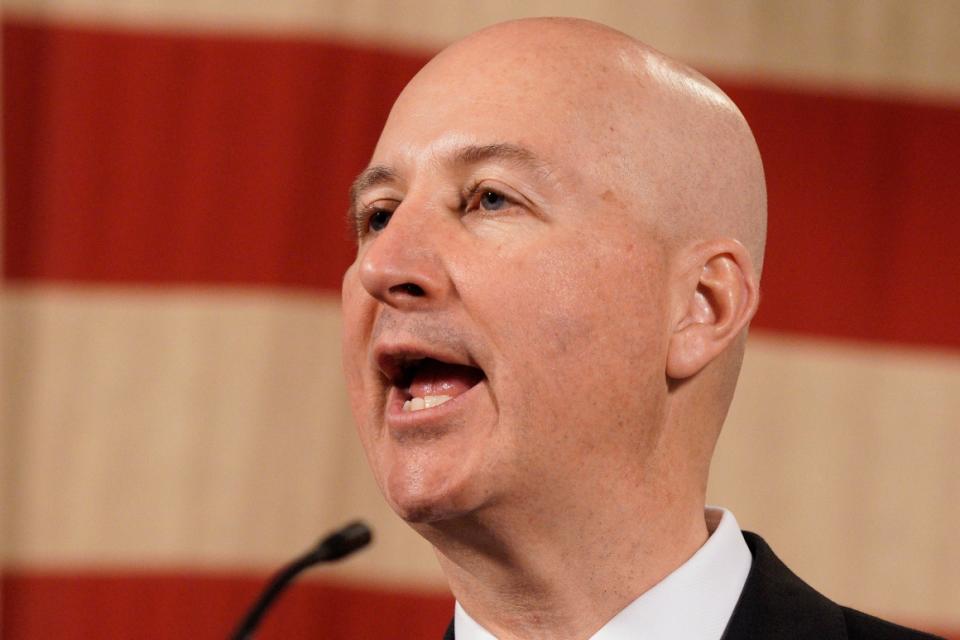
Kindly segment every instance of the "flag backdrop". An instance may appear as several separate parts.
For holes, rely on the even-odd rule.
[[[707,71],[741,105],[758,138],[768,174],[771,220],[763,297],[738,392],[715,462],[709,499],[732,508],[744,527],[760,531],[797,572],[833,599],[960,639],[960,262],[956,245],[960,234],[960,3],[953,0],[689,0],[678,2],[363,0],[5,0],[2,19],[3,123],[2,361],[0,502],[2,638],[222,638],[273,568],[310,544],[318,534],[359,515],[374,523],[377,537],[372,550],[299,583],[268,617],[263,638],[439,638],[452,609],[430,549],[387,511],[365,467],[346,406],[339,366],[339,280],[354,251],[343,222],[348,181],[364,166],[393,98],[433,51],[480,26],[519,15],[564,14],[601,19]],[[476,69],[477,82],[496,82]]]

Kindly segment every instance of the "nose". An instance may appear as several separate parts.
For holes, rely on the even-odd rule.
[[[383,303],[399,309],[411,310],[430,307],[442,301],[451,286],[441,255],[443,244],[442,231],[426,220],[426,216],[404,203],[394,211],[387,226],[366,242],[359,264],[359,275],[362,285],[371,296]]]

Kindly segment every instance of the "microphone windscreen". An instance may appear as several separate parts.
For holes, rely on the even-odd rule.
[[[321,541],[316,550],[318,557],[326,561],[338,560],[365,546],[372,541],[372,532],[366,524],[360,521],[356,521],[331,534]]]

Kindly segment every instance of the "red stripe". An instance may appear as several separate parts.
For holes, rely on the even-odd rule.
[[[4,575],[0,629],[5,640],[52,638],[59,640],[98,638],[135,638],[143,640],[179,638],[223,640],[233,628],[265,583],[266,576],[245,576],[145,573],[99,574],[29,573]],[[264,619],[258,639],[320,638],[341,639],[440,639],[452,615],[453,603],[450,596],[356,587],[306,580],[291,586]]]
[[[6,170],[5,273],[8,278],[120,283],[210,283],[275,284],[338,289],[340,277],[354,250],[345,225],[346,186],[366,164],[393,98],[423,62],[423,56],[402,55],[329,42],[182,36],[104,31],[7,22],[3,28],[4,104]]]
[[[7,21],[3,29],[6,168],[5,272],[6,278],[108,283],[281,285],[336,290],[353,251],[342,224],[348,181],[365,163],[391,101],[426,57],[331,42],[119,32]],[[960,235],[959,190],[955,167],[960,140],[960,107],[794,91],[733,82],[724,84],[748,115],[763,151],[769,180],[771,223],[764,296],[757,325],[768,329],[848,338],[960,347],[960,297],[955,294],[960,273],[953,239]]]
[[[960,264],[956,240],[960,235],[960,181],[957,176],[960,141],[960,108],[905,101],[871,100],[860,97],[768,90],[731,83],[725,87],[741,107],[754,130],[764,159],[769,191],[769,233],[761,305],[757,325],[772,329],[847,338],[960,347]]]
[[[114,638],[135,638],[142,640],[178,638],[221,640],[230,632],[264,584],[266,577],[189,574],[135,573],[106,574],[102,573],[16,573],[3,576],[0,627],[6,640]],[[449,595],[429,595],[342,585],[330,582],[302,581],[292,586],[263,620],[259,640],[296,638],[421,640],[440,639],[452,615],[453,603]],[[909,626],[923,628],[953,640],[960,640],[960,629],[937,629],[913,623]]]

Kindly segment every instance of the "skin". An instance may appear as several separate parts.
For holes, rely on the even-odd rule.
[[[734,390],[748,325],[757,306],[765,227],[765,194],[759,153],[742,115],[723,93],[700,75],[617,31],[571,18],[507,22],[476,33],[439,54],[406,86],[389,117],[368,169],[354,186],[354,215],[359,230],[357,259],[343,277],[344,367],[359,434],[377,482],[393,509],[433,544],[454,594],[470,615],[499,638],[587,638],[621,609],[688,559],[708,538],[703,511],[710,458]],[[389,419],[390,383],[377,361],[386,352],[428,353],[483,369],[485,380],[435,414],[404,425]]]

